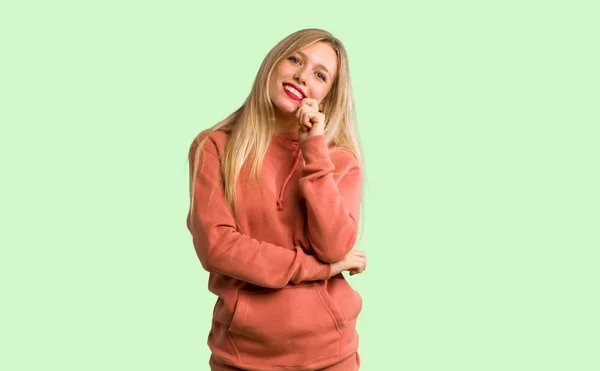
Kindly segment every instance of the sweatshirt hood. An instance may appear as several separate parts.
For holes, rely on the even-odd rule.
[[[276,205],[278,211],[283,211],[283,201],[285,197],[285,193],[287,186],[295,171],[299,162],[301,156],[301,152],[299,144],[299,136],[298,132],[293,132],[291,133],[286,133],[275,135],[276,140],[280,141],[285,145],[289,147],[293,151],[294,161],[288,174],[280,190]]]

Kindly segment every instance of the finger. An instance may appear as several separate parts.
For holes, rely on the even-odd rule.
[[[364,264],[366,263],[366,259],[364,257],[358,256],[354,256],[349,259],[353,264]]]
[[[366,260],[365,262],[364,260],[360,262],[357,268],[358,269],[361,271],[365,270],[366,268]]]
[[[364,263],[362,262],[356,262],[352,264],[351,263],[350,268],[352,270],[360,271],[364,270]]]
[[[307,110],[311,110],[311,109],[308,105],[304,103],[300,103],[297,108],[296,110],[296,114],[301,114],[302,112],[306,112]]]
[[[323,121],[324,117],[324,115],[318,112],[310,112],[306,113],[308,114],[312,123],[318,123]]]
[[[301,104],[297,110],[296,113],[296,117],[299,123],[303,125],[306,120],[305,118],[306,114],[306,110],[305,105]]]
[[[360,257],[362,258],[366,258],[366,254],[364,252],[358,251],[353,251],[352,256]]]
[[[297,119],[300,120],[300,117],[304,110],[305,105],[301,104],[297,107],[295,114]]]
[[[298,110],[296,114],[296,118],[299,125],[303,128],[305,128],[304,124],[303,123],[303,112],[302,110]]]
[[[309,119],[309,118],[306,113],[306,112],[303,111],[300,115],[299,124],[307,128],[307,130],[310,130],[312,126],[312,124]]]
[[[366,259],[366,254],[364,252],[356,251],[354,252],[353,252],[351,256],[353,257],[360,258],[364,260]]]
[[[319,106],[317,100],[312,98],[306,98],[302,100],[302,103],[312,108],[317,111],[319,111]]]
[[[308,130],[312,129],[313,124],[311,121],[311,116],[307,111],[303,112],[302,119],[301,123],[305,126],[306,126]]]
[[[354,275],[362,273],[362,271],[357,269],[353,269],[349,271],[349,272],[351,276]]]

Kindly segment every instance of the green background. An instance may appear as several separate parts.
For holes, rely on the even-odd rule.
[[[474,1],[370,2],[320,1],[288,2],[113,1],[0,1],[1,244],[0,370],[208,370],[206,341],[215,297],[207,291],[207,274],[197,260],[185,222],[188,206],[187,150],[194,136],[235,110],[246,98],[260,63],[271,47],[288,34],[304,27],[324,27],[342,40],[348,49],[360,131],[366,160],[365,214],[359,248],[367,252],[370,269],[348,279],[365,301],[358,325],[363,371],[600,370],[600,304],[598,298],[600,245],[599,114],[599,9],[593,1]]]

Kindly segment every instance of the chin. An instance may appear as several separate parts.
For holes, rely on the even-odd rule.
[[[286,100],[279,100],[274,103],[275,108],[279,110],[282,114],[290,115],[294,114],[297,108],[297,104],[293,104],[293,102],[290,102],[289,99],[283,98]]]

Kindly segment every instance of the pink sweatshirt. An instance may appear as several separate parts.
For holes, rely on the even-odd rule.
[[[324,136],[312,136],[298,143],[298,133],[274,136],[264,161],[261,176],[263,196],[254,180],[248,180],[249,166],[243,165],[237,187],[237,228],[226,202],[219,168],[229,131],[218,130],[205,143],[199,165],[204,166],[195,179],[195,212],[187,216],[187,225],[193,237],[194,248],[202,265],[209,273],[209,290],[218,296],[213,315],[212,327],[208,339],[208,345],[217,360],[246,370],[312,370],[326,367],[357,351],[358,341],[355,324],[362,307],[362,298],[351,287],[342,274],[329,278],[331,267],[329,263],[341,260],[353,247],[357,235],[362,181],[360,168],[354,156],[347,150],[330,152]],[[198,143],[194,140],[189,150],[190,176]],[[198,137],[203,138],[209,133],[204,130]]]

